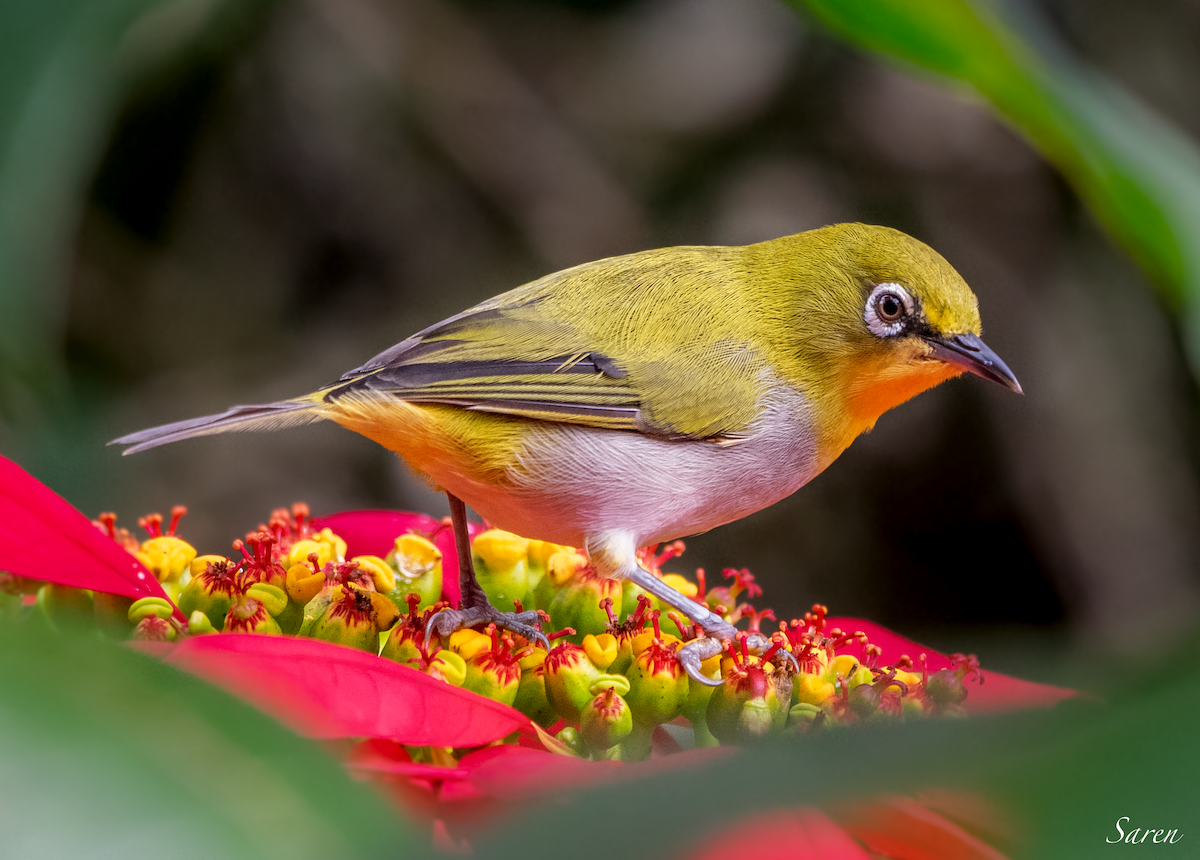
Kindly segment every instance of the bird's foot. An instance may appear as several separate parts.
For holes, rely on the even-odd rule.
[[[459,630],[493,623],[499,628],[515,633],[532,642],[536,642],[549,652],[550,648],[549,640],[540,630],[542,618],[539,612],[535,610],[516,612],[503,612],[486,603],[472,606],[466,606],[459,610],[451,609],[444,609],[438,612],[429,619],[424,633],[427,643],[435,631],[445,640],[453,633]]]
[[[693,680],[703,685],[715,687],[724,683],[720,676],[714,679],[703,675],[702,663],[721,653],[727,641],[735,641],[744,635],[747,650],[754,655],[761,656],[772,648],[773,643],[771,639],[759,633],[743,633],[727,623],[705,628],[706,636],[692,640],[680,649],[678,656],[684,669]],[[774,654],[790,662],[794,672],[799,672],[799,665],[794,655],[785,648],[778,648]]]

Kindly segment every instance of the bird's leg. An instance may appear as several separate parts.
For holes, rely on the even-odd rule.
[[[432,616],[426,625],[425,640],[429,640],[434,630],[445,639],[457,630],[489,623],[518,634],[531,641],[537,642],[549,651],[549,641],[539,628],[541,619],[538,611],[503,612],[493,607],[476,578],[473,567],[465,504],[453,494],[447,493],[459,562],[459,580],[461,595],[460,609],[444,609]]]
[[[702,673],[701,664],[722,651],[723,640],[732,640],[739,635],[747,635],[746,644],[750,652],[761,655],[771,647],[771,640],[760,633],[743,634],[732,625],[706,607],[682,594],[657,577],[640,567],[635,562],[622,571],[627,578],[663,602],[690,618],[705,632],[706,636],[692,641],[681,648],[678,655],[685,670],[692,679],[701,684],[709,686],[720,686],[722,678],[711,679]],[[781,649],[778,653],[791,662],[795,670],[799,671],[799,664],[789,650]]]

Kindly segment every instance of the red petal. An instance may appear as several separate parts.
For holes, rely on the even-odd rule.
[[[348,647],[311,639],[249,634],[220,634],[192,638],[176,646],[166,660],[251,702],[300,733],[314,737],[385,737],[413,746],[470,747],[499,740],[528,724],[529,719],[514,709],[427,676],[415,669]]]
[[[777,810],[744,817],[715,836],[705,840],[702,849],[690,851],[685,856],[690,860],[740,860],[755,852],[749,850],[757,834],[769,839],[771,857],[802,858],[809,860],[872,860],[872,856],[841,828],[821,811],[806,806],[789,810]]]
[[[385,556],[393,549],[395,538],[411,531],[433,536],[433,541],[443,556],[443,596],[457,606],[460,599],[458,580],[458,558],[452,529],[441,521],[425,514],[383,510],[364,510],[344,512],[314,519],[314,526],[318,528],[329,527],[347,542],[347,555],[368,555]],[[468,531],[472,540],[485,529],[481,524],[468,523]]]
[[[974,678],[967,681],[968,696],[964,704],[966,711],[976,714],[998,712],[1033,707],[1048,707],[1079,694],[1074,690],[1023,680],[984,669],[982,673],[986,682],[978,684]],[[867,635],[870,643],[882,648],[881,665],[888,665],[903,655],[907,655],[915,661],[920,653],[925,653],[930,672],[951,667],[952,663],[947,656],[869,621],[853,618],[831,618],[827,619],[827,629],[838,628],[845,632],[864,631]],[[853,645],[845,652],[854,654]]]
[[[0,456],[0,569],[31,579],[126,596],[135,599],[153,596],[168,599],[155,577],[133,556],[98,530],[85,516],[10,460]]]
[[[960,827],[923,806],[914,799],[903,797],[889,797],[884,799],[846,805],[835,812],[834,816],[847,831],[872,851],[897,860],[1006,860],[1005,855],[981,841]]]
[[[626,763],[615,761],[591,761],[563,756],[513,745],[504,745],[470,753],[460,761],[459,765],[472,771],[467,781],[485,794],[511,801],[548,792],[596,784],[617,779],[636,779],[650,774],[690,767],[710,760],[736,754],[735,747],[713,747],[692,750],[637,763]]]

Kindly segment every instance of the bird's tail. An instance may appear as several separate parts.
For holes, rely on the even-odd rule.
[[[296,399],[266,404],[235,406],[222,413],[190,419],[147,429],[120,437],[109,443],[129,446],[121,453],[129,454],[189,438],[233,431],[260,430],[273,430],[315,422],[324,419],[327,406],[324,396],[324,391]]]

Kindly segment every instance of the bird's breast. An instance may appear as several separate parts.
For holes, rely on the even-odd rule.
[[[636,433],[547,423],[527,429],[503,484],[484,489],[463,481],[464,499],[493,524],[524,535],[582,547],[587,537],[611,531],[632,532],[642,545],[702,532],[757,511],[791,494],[819,472],[813,426],[807,404],[795,390],[776,387],[764,395],[759,416],[740,440],[729,444],[700,441],[667,441]]]

